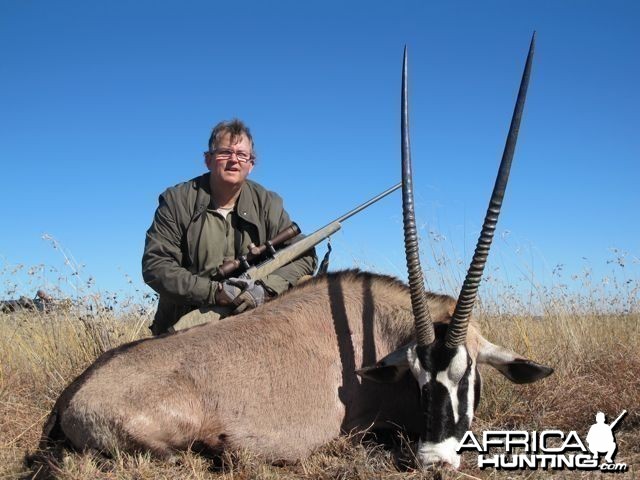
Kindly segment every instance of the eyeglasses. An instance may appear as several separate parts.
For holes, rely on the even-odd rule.
[[[212,152],[206,152],[215,155],[216,159],[225,161],[230,159],[235,154],[238,163],[246,163],[254,159],[249,152],[243,151],[237,151],[232,149],[226,148],[219,148],[221,149],[216,149]]]

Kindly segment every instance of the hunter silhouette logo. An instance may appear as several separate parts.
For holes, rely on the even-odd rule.
[[[478,454],[478,465],[481,469],[492,468],[499,470],[534,470],[539,468],[543,470],[599,470],[603,472],[627,472],[628,466],[624,463],[612,463],[618,447],[613,432],[628,411],[623,410],[612,423],[607,425],[605,413],[599,412],[595,415],[596,423],[591,426],[584,443],[576,431],[565,432],[558,430],[526,431],[484,431],[480,442],[471,431],[467,431],[457,448],[457,453],[475,450]],[[501,449],[504,453],[494,454],[495,449]],[[600,463],[600,455],[604,455],[604,463]]]
[[[593,453],[593,458],[597,460],[599,457],[599,453],[606,453],[605,459],[607,463],[612,463],[617,449],[617,445],[613,434],[613,430],[628,411],[623,410],[621,414],[609,425],[605,423],[605,414],[601,412],[596,413],[596,424],[592,425],[589,431],[586,439],[589,449]]]

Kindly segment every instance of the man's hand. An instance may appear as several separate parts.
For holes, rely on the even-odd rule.
[[[235,308],[232,313],[235,315],[256,307],[264,303],[266,294],[265,289],[261,284],[256,283],[252,280],[235,278],[227,280],[229,281],[233,280],[232,284],[242,289],[242,292],[233,300],[232,304]]]
[[[215,304],[222,306],[230,306],[235,299],[242,293],[242,286],[237,284],[240,279],[236,278],[229,278],[223,282],[219,283],[216,290],[215,297]]]

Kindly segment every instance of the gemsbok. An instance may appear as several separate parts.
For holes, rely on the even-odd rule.
[[[460,458],[455,448],[469,427],[480,396],[479,364],[489,364],[515,383],[529,383],[550,375],[554,371],[489,342],[482,336],[471,314],[504,196],[527,90],[535,39],[533,35],[501,164],[478,243],[458,299],[426,292],[418,253],[408,128],[407,53],[405,48],[402,73],[401,115],[403,214],[409,285],[387,276],[353,270],[323,275],[248,313],[174,333],[129,343],[103,354],[62,392],[43,430],[43,446],[54,440],[63,440],[75,449],[110,453],[114,451],[148,451],[167,459],[177,451],[189,449],[215,454],[227,449],[245,449],[272,461],[296,461],[343,432],[371,428],[401,428],[419,437],[416,457],[423,468],[432,465],[459,468]]]

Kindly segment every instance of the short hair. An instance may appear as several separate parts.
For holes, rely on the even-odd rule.
[[[249,129],[240,119],[231,119],[233,120],[219,122],[213,129],[209,139],[209,151],[212,152],[215,150],[223,136],[230,134],[232,145],[239,141],[241,136],[245,135],[249,141],[251,148],[251,159],[255,160],[256,156],[253,138]]]

